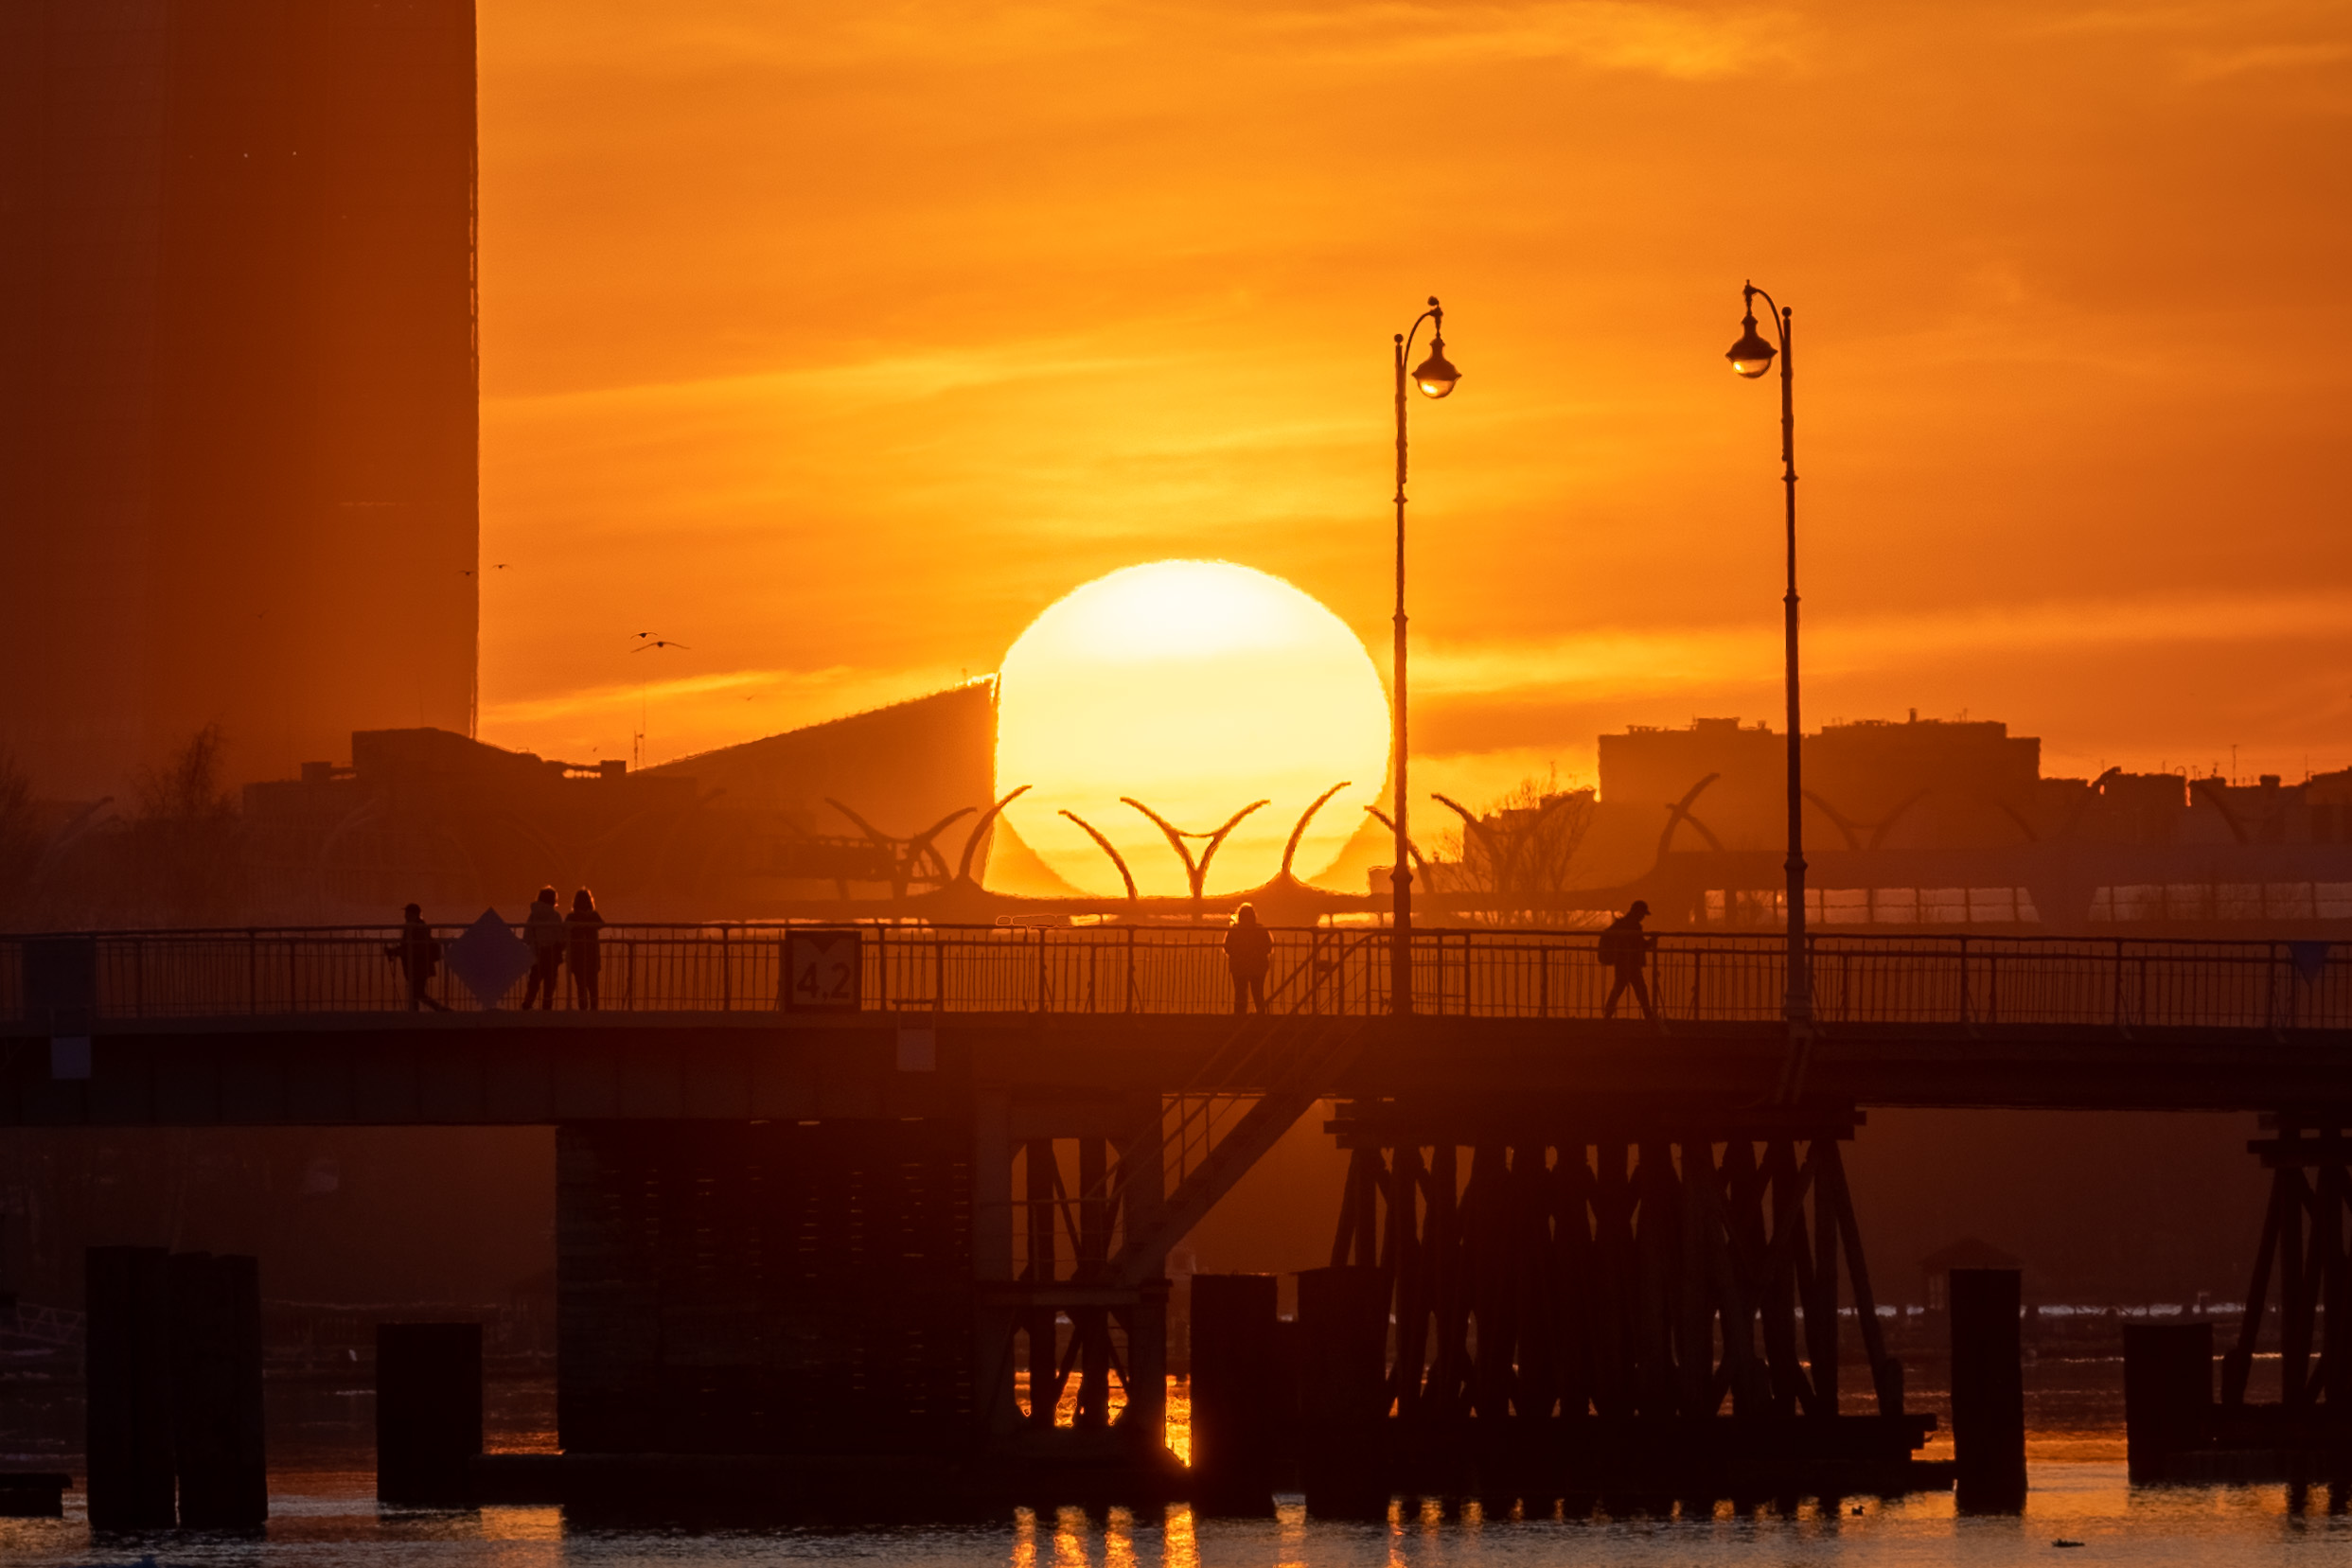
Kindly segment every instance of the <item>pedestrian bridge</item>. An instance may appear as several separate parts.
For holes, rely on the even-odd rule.
[[[1254,1097],[1275,1087],[1322,1098],[1515,1100],[1529,1106],[1601,1105],[1647,1117],[1708,1117],[1798,1097],[1859,1105],[2255,1109],[2352,1104],[2352,943],[1840,935],[1811,940],[1818,1021],[1799,1051],[1780,1017],[1785,945],[1775,936],[1660,935],[1648,963],[1657,1020],[1601,1016],[1610,980],[1591,933],[1516,928],[1425,929],[1414,933],[1414,1015],[1391,1015],[1389,935],[1377,927],[1276,929],[1267,1016],[1237,1019],[1216,927],[742,925],[608,926],[599,1010],[517,1011],[522,977],[479,928],[440,932],[446,957],[427,994],[447,1011],[412,1011],[391,927],[47,934],[0,940],[0,1124],[539,1124],[594,1119],[964,1116],[977,1095],[1001,1088],[1020,1098]]]
[[[1219,1014],[1232,1008],[1220,926],[825,925],[775,923],[606,926],[601,943],[600,1010],[619,1013],[970,1013],[1091,1016]],[[2352,1028],[2352,943],[1818,934],[1809,940],[1817,1017],[1824,1026],[2034,1026],[2105,1029],[2339,1030]],[[411,1011],[397,926],[133,931],[0,937],[0,1027],[111,1026],[167,1020],[288,1019],[402,1013]],[[1479,927],[1413,932],[1414,1013],[1445,1020],[1600,1020],[1611,982],[1592,932]],[[1670,1023],[1777,1023],[1785,982],[1786,943],[1778,935],[1658,935],[1646,974],[1660,1017]],[[1276,928],[1266,1010],[1275,1015],[1384,1017],[1391,1013],[1392,940],[1385,928]],[[523,993],[521,928],[497,927],[494,951],[486,924],[435,930],[444,957],[427,991],[432,1006],[466,1015],[513,1012]],[[579,1010],[564,986],[556,1011]]]

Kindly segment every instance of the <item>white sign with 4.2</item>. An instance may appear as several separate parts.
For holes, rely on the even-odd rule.
[[[785,1008],[789,1011],[849,1012],[860,1009],[861,934],[855,930],[808,930],[789,932],[786,941]]]

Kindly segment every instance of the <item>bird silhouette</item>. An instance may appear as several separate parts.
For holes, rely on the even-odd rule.
[[[661,638],[650,632],[639,632],[638,636],[641,641],[629,650],[634,654],[656,648],[677,648],[688,651],[689,645],[671,640]]]

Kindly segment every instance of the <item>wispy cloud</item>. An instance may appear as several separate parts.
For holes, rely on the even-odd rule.
[[[1269,28],[1323,37],[1328,51],[1346,60],[1377,62],[1459,62],[1561,61],[1601,69],[1650,74],[1679,79],[1707,79],[1798,62],[1795,21],[1785,11],[1730,8],[1707,9],[1641,3],[1637,0],[1541,0],[1524,5],[1424,5],[1388,3],[1276,13],[1264,21]]]
[[[2338,43],[2305,43],[2254,44],[2223,49],[2184,51],[2184,75],[2194,82],[2264,72],[2303,69],[2324,66],[2352,59],[2352,44]]]
[[[819,365],[665,381],[485,397],[485,411],[526,415],[538,413],[576,414],[601,408],[736,408],[788,398],[821,396],[832,407],[915,402],[964,390],[1012,382],[1072,378],[1145,367],[1150,361],[1140,358],[1074,355],[1067,344],[1010,342],[958,349],[929,349]]]
[[[2352,621],[2352,592],[2101,603],[2048,603],[2011,609],[1977,609],[1931,614],[1824,620],[1805,632],[1807,674],[1821,677],[1885,667],[1890,662],[1997,652],[2172,643],[2244,643],[2340,635]],[[1778,678],[1778,626],[1774,625],[1611,628],[1536,642],[1426,643],[1413,661],[1416,689],[1432,696],[1489,696],[1529,692],[1630,695]]]

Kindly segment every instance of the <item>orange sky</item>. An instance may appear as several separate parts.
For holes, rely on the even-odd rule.
[[[1971,713],[2045,738],[2045,771],[2181,763],[2287,773],[2352,764],[2352,512],[2343,496],[2352,414],[2352,8],[2342,4],[1674,7],[1628,3],[1017,6],[486,0],[481,9],[484,558],[482,735],[564,757],[627,754],[644,694],[648,762],[900,697],[990,670],[1031,616],[1083,580],[1159,556],[1223,556],[1295,581],[1383,649],[1388,609],[1388,343],[1429,291],[1444,295],[1461,391],[1415,412],[1416,783],[1487,799],[1532,769],[1588,777],[1598,731],[1724,714],[1777,717],[1779,554],[1775,383],[1742,383],[1724,365],[1748,274],[1796,309],[1810,720]],[[630,657],[646,628],[691,646]]]

